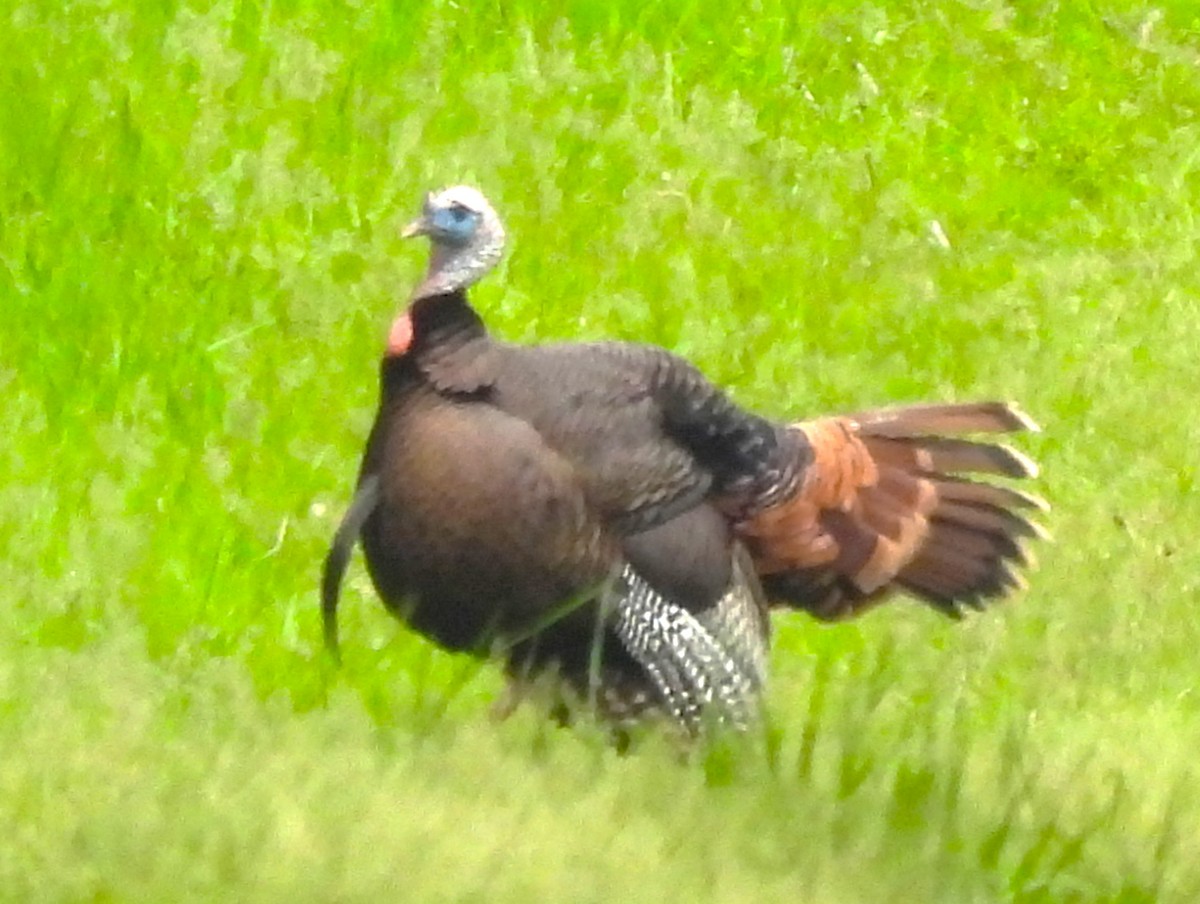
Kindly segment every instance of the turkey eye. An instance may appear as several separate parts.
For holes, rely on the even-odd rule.
[[[452,218],[457,222],[461,222],[467,218],[468,212],[464,207],[459,206],[455,206],[450,209]]]

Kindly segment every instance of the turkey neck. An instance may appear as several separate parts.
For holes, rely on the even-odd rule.
[[[411,303],[407,312],[412,328],[412,353],[419,360],[425,352],[435,349],[447,349],[461,346],[486,336],[486,329],[481,318],[468,302],[463,290],[417,298]]]
[[[431,383],[444,391],[472,394],[482,389],[491,382],[485,365],[481,371],[478,366],[486,362],[490,343],[483,321],[467,300],[462,289],[451,292],[420,297],[412,302],[397,320],[407,320],[408,342],[402,350],[389,350],[382,360],[381,374],[384,398],[393,398],[410,388]]]

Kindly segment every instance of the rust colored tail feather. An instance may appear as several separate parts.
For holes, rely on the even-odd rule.
[[[1048,536],[1026,513],[1049,508],[1039,496],[980,479],[980,475],[1019,479],[1036,477],[1037,466],[1024,454],[1001,444],[964,439],[964,435],[1008,433],[1038,428],[1016,405],[989,402],[890,408],[794,424],[788,428],[804,433],[815,454],[798,491],[789,499],[754,516],[738,527],[773,602],[809,611],[818,618],[833,620],[856,616],[898,592],[915,596],[952,617],[1025,586],[1020,572],[1034,563],[1024,541]]]

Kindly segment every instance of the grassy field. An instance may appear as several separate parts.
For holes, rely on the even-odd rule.
[[[495,2],[11,2],[0,13],[0,819],[0,899],[18,901],[1017,901],[1192,901],[1200,899],[1200,694],[1196,396],[1200,380],[1200,15],[1191,1],[826,3],[678,4]],[[913,399],[1018,398],[1046,429],[1025,446],[1041,460],[1056,540],[1022,599],[956,626],[911,603],[832,629],[797,617],[779,619],[769,723],[763,735],[685,762],[653,739],[621,758],[588,733],[553,730],[528,710],[497,726],[485,715],[500,683],[494,670],[436,652],[384,615],[357,564],[343,605],[346,666],[336,673],[320,653],[315,581],[325,544],[347,499],[376,398],[376,363],[390,319],[418,275],[425,251],[396,237],[425,189],[463,180],[481,185],[505,216],[514,244],[504,268],[474,296],[497,332],[511,339],[622,337],[654,341],[689,355],[744,402],[778,416]]]

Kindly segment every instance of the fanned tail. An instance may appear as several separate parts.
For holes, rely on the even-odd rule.
[[[1048,537],[1044,529],[1028,516],[1029,511],[1049,508],[1041,497],[984,479],[993,477],[1023,479],[1037,476],[1036,464],[1021,452],[1001,444],[962,438],[972,434],[998,434],[1038,429],[1032,420],[1012,404],[990,402],[899,407],[793,424],[787,429],[802,432],[815,454],[798,491],[787,500],[758,513],[739,527],[772,601],[804,609],[825,620],[855,616],[897,592],[912,594],[952,617],[960,617],[963,607],[980,608],[990,599],[1002,597],[1023,586],[1022,571],[1034,564],[1025,542]]]

